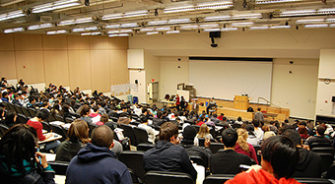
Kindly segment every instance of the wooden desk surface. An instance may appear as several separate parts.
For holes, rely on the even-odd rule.
[[[45,142],[50,142],[61,139],[63,137],[61,135],[51,132],[49,133],[43,134],[46,136],[50,134],[54,135],[49,138],[42,141],[38,141],[38,144],[47,143]]]

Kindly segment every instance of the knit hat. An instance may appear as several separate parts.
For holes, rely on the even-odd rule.
[[[126,117],[121,117],[119,118],[117,123],[120,124],[124,124],[128,125],[130,123],[130,119]]]
[[[197,133],[194,127],[190,126],[186,126],[184,129],[182,135],[183,133],[183,138],[182,143],[191,144],[193,144],[194,139]]]

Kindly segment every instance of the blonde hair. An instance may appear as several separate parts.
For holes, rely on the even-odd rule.
[[[202,124],[200,127],[198,134],[198,136],[196,137],[201,138],[205,138],[207,134],[208,135],[209,134],[209,130],[206,124]]]
[[[249,146],[247,142],[248,134],[248,132],[244,129],[241,128],[237,129],[238,138],[237,142],[238,144],[242,149],[243,150],[247,152],[249,152]]]

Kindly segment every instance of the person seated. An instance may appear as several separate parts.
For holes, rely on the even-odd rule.
[[[179,144],[178,131],[178,127],[175,123],[171,122],[165,122],[161,127],[159,134],[159,139],[155,145],[155,147],[145,152],[143,160],[144,162],[144,167],[145,171],[164,171],[181,172],[189,174],[192,177],[193,181],[196,181],[197,173],[193,166],[185,149],[177,144]]]
[[[94,129],[91,137],[92,143],[88,143],[87,146],[80,150],[78,154],[71,161],[67,169],[66,176],[66,184],[93,184],[132,184],[132,179],[127,167],[122,163],[116,159],[114,153],[109,150],[114,146],[113,137],[114,139],[114,132],[107,126],[103,125]]]
[[[77,155],[78,151],[82,148],[90,141],[89,136],[89,129],[87,123],[82,120],[78,119],[73,122],[72,122],[67,134],[68,134],[68,137],[66,141],[62,142],[56,151],[56,156],[55,160],[58,161],[65,161],[70,162],[72,158],[76,155]]]
[[[248,132],[244,129],[240,128],[238,129],[237,130],[238,138],[235,147],[235,151],[238,153],[244,154],[245,155],[252,159],[258,164],[257,156],[255,150],[253,146],[247,142],[248,134]]]
[[[16,124],[17,117],[17,113],[15,112],[7,112],[4,118],[1,123],[7,126],[7,127],[11,127]],[[4,111],[3,112],[4,114]]]
[[[319,124],[316,128],[316,136],[310,136],[310,137],[306,139],[305,144],[307,145],[311,148],[314,146],[312,145],[318,144],[322,144],[323,146],[327,145],[331,146],[331,141],[327,138],[326,138],[324,134],[326,129],[324,126],[320,125]]]
[[[238,138],[238,134],[235,130],[231,128],[226,128],[222,133],[222,141],[224,145],[224,149],[221,149],[211,157],[210,165],[210,169],[212,174],[236,174],[240,172],[241,172],[240,165],[247,165],[251,166],[251,165],[255,164],[255,162],[251,160],[248,156],[238,153],[235,151],[235,145]]]
[[[294,173],[299,156],[299,154],[295,146],[289,138],[281,136],[275,136],[269,138],[263,142],[261,150],[262,153],[261,168],[256,169],[252,168],[245,172],[238,174],[232,179],[224,183],[227,184],[238,184],[242,183],[253,184],[267,183],[276,184],[283,184],[287,183],[292,184],[300,184],[295,179],[291,178],[292,174]]]
[[[90,107],[86,104],[80,107],[81,109],[80,108],[79,113],[81,117],[80,119],[81,119],[87,122],[89,126],[90,125],[94,126],[95,125],[92,120],[89,116],[90,112]]]
[[[212,135],[210,134],[208,126],[206,124],[202,124],[199,129],[199,131],[196,135],[196,136],[197,139],[201,138],[205,139],[209,141],[212,139],[214,139]]]
[[[253,146],[256,147],[256,146],[260,146],[260,141],[256,136],[254,132],[254,127],[251,123],[250,125],[248,125],[244,128],[247,130],[248,134],[247,142]]]
[[[54,172],[50,166],[49,166],[45,155],[39,152],[36,152],[36,147],[37,143],[36,132],[33,128],[25,124],[17,124],[10,128],[8,132],[1,138],[0,143],[0,178],[2,179],[1,183],[7,184],[20,183],[26,183],[49,184],[54,184]]]
[[[186,150],[189,156],[200,156],[204,162],[204,166],[208,166],[210,156],[211,158],[212,152],[208,148],[210,144],[210,140],[209,139],[205,141],[204,146],[205,144],[205,148],[203,147],[199,147],[194,145],[194,141],[197,133],[195,128],[191,126],[186,126],[183,130],[183,138],[181,142],[181,146],[183,146]]]
[[[282,133],[282,135],[289,138],[295,145],[296,146],[299,153],[299,160],[294,172],[292,176],[297,177],[319,178],[321,177],[322,170],[321,165],[321,160],[320,156],[313,152],[305,149],[303,149],[302,143],[302,139],[298,132],[292,129],[288,129]]]

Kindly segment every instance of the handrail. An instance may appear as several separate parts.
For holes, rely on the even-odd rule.
[[[259,104],[260,100],[260,99],[266,101],[267,104],[265,105],[275,106],[279,107],[281,106],[271,103],[272,102],[267,99],[263,97],[258,97],[257,104]]]

